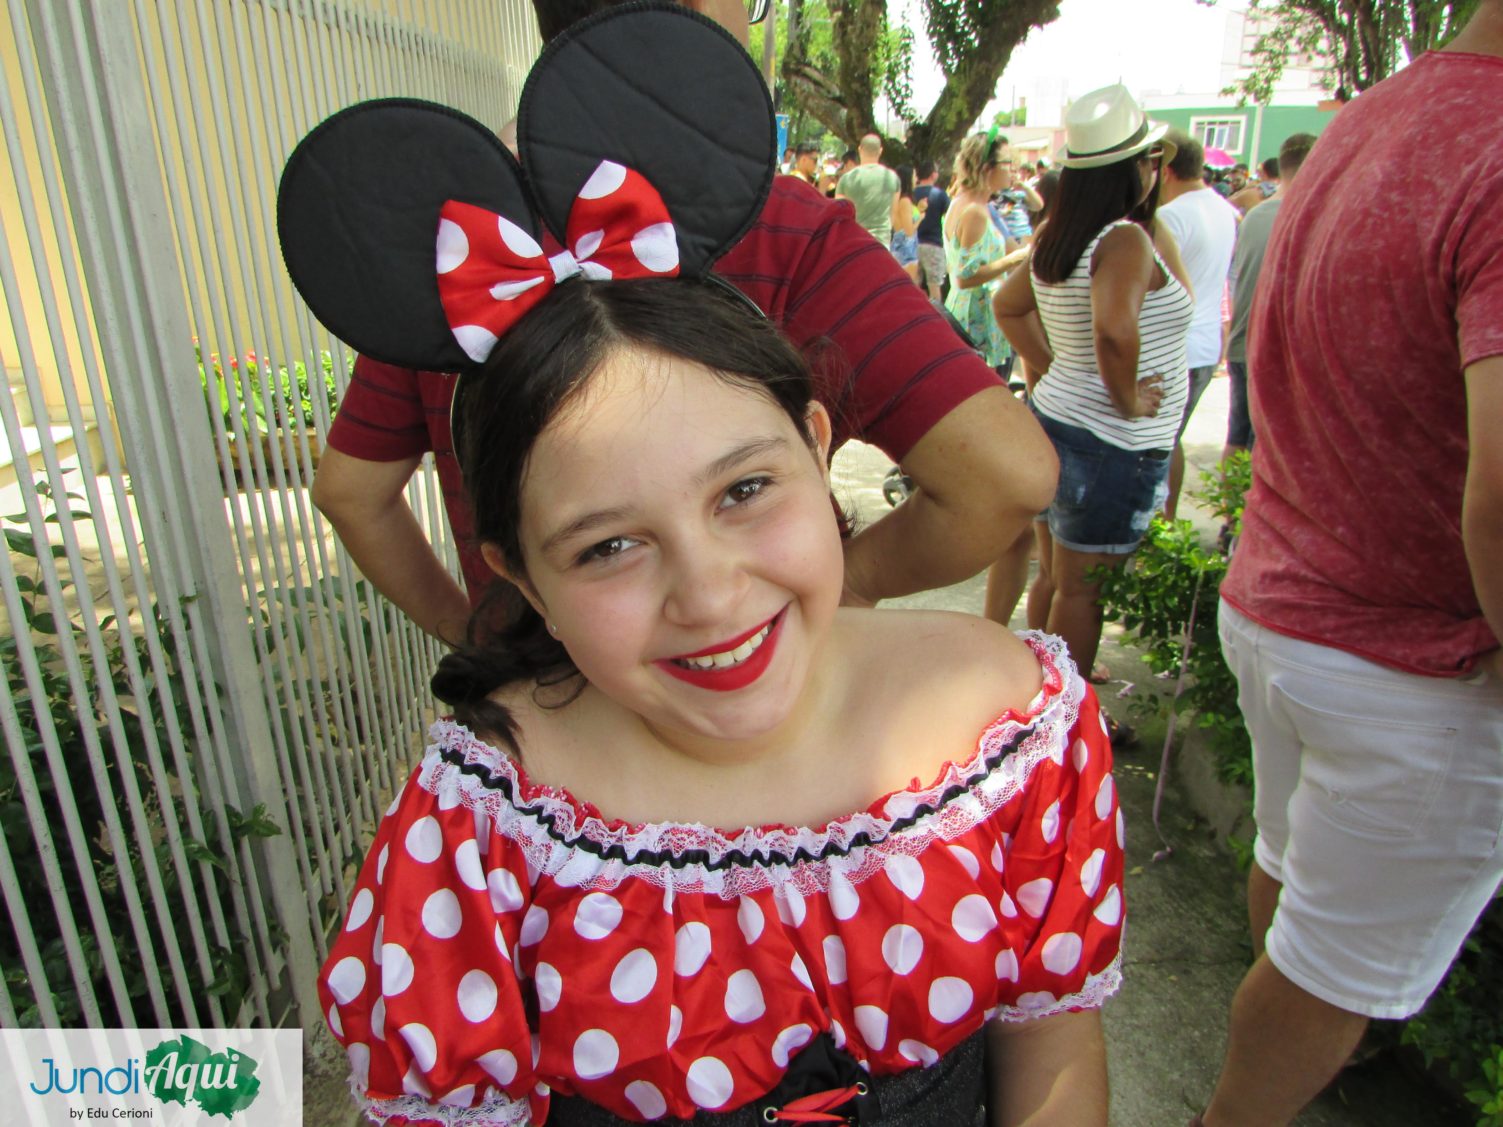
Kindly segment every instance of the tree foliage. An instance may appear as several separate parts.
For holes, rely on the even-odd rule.
[[[1059,0],[921,0],[925,35],[947,81],[933,106],[922,116],[912,103],[911,67],[915,42],[914,28],[890,20],[886,0],[787,0],[788,35],[779,72],[787,108],[805,113],[850,146],[865,133],[879,132],[875,104],[880,94],[904,123],[904,136],[887,138],[888,161],[937,159],[952,153],[992,96],[1013,51],[1031,29],[1050,22],[1059,15]]]
[[[1306,53],[1328,59],[1335,87],[1351,95],[1366,89],[1394,73],[1404,57],[1413,58],[1426,51],[1443,45],[1458,32],[1476,8],[1479,0],[1249,0],[1248,14],[1261,13],[1270,21],[1269,29],[1260,36],[1253,50],[1254,67],[1246,77],[1223,92],[1240,95],[1243,101],[1271,102],[1276,84],[1292,58]],[[1199,0],[1212,5],[1217,0]]]

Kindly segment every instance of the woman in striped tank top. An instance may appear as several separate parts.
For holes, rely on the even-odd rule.
[[[1081,669],[1093,668],[1102,630],[1099,590],[1086,576],[1097,566],[1120,566],[1136,548],[1166,497],[1170,454],[1187,396],[1186,339],[1194,304],[1172,235],[1154,224],[1159,164],[1174,152],[1162,138],[1168,126],[1151,124],[1124,87],[1116,86],[1090,93],[1072,105],[1066,123],[1067,142],[1053,215],[1036,236],[1031,266],[1008,277],[993,302],[996,315],[1012,345],[1034,370],[1043,372],[1029,399],[1060,459],[1059,489],[1050,507],[1037,521],[1041,568],[1029,598],[1029,623],[1063,636]]]

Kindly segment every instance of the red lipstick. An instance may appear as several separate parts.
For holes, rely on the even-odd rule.
[[[671,676],[696,687],[722,692],[736,691],[754,683],[769,666],[780,635],[785,613],[781,610],[774,618],[732,639],[695,652],[657,661],[653,663]],[[705,668],[687,667],[678,662],[733,650],[758,634],[766,628],[769,632],[758,648],[743,661],[734,666]]]

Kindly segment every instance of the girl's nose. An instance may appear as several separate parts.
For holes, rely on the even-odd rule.
[[[665,599],[665,615],[676,624],[686,626],[736,625],[731,620],[746,590],[749,580],[739,556],[711,538],[674,551],[669,571],[669,584]]]

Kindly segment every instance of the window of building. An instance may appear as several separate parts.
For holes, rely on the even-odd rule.
[[[1226,118],[1193,118],[1189,132],[1207,148],[1218,148],[1233,156],[1242,152],[1245,117],[1238,116]]]

